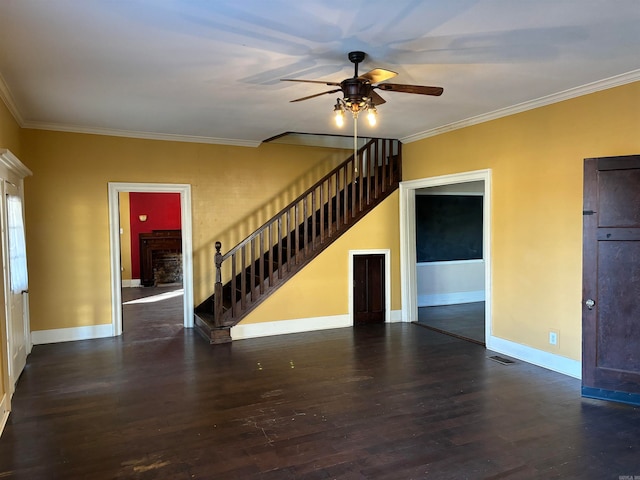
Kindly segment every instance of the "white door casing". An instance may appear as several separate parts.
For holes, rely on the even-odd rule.
[[[19,225],[22,236],[21,242],[24,248],[24,209],[23,180],[26,176],[33,175],[31,171],[26,167],[8,150],[0,149],[0,202],[2,233],[2,260],[3,274],[2,278],[4,305],[4,315],[3,336],[6,345],[3,363],[4,368],[3,372],[5,392],[11,396],[15,389],[15,385],[26,363],[26,359],[32,348],[30,333],[28,292],[26,282],[19,287],[11,288],[11,266],[9,250],[9,236],[7,206],[7,194],[18,198],[19,202],[15,203],[18,209]],[[10,399],[2,398],[2,410],[7,414],[10,408]],[[23,265],[26,273],[26,258],[23,254]],[[12,222],[12,226],[16,226],[16,222]]]

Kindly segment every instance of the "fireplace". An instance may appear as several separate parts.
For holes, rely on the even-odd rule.
[[[155,230],[150,233],[143,233],[139,234],[140,251],[140,275],[141,285],[146,287],[169,283],[182,283],[182,251],[181,230]]]

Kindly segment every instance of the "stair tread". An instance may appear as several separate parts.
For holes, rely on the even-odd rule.
[[[214,317],[213,313],[200,311],[193,312],[197,318],[201,320],[205,325],[211,329],[229,328],[234,325],[234,321],[228,321],[224,322],[220,327],[215,325]]]

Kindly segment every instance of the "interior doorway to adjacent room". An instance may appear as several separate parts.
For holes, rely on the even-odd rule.
[[[490,171],[479,171],[460,174],[403,182],[401,188],[401,264],[403,317],[419,325],[484,345],[491,334],[490,295],[490,244],[489,240],[490,224]]]
[[[127,338],[133,337],[146,340],[150,339],[171,338],[183,329],[182,309],[183,305],[183,291],[180,193],[158,192],[119,192],[120,213],[122,296],[122,329]]]
[[[145,318],[140,309],[148,308],[148,313],[161,306],[159,302],[171,301],[171,308],[183,312],[180,316],[182,329],[193,327],[193,303],[191,206],[190,185],[168,184],[109,183],[110,232],[111,246],[112,321],[114,335],[120,335],[125,329],[123,310],[125,301],[127,308],[136,308],[136,319]],[[136,218],[131,219],[131,209],[121,208],[130,193],[179,194],[179,206],[180,228],[165,228],[151,229],[155,233],[151,235],[154,245],[160,245],[155,250],[169,258],[169,264],[179,262],[180,281],[152,278],[146,282],[146,286],[142,286],[142,278],[132,278],[136,276],[142,277],[143,262],[138,255],[131,255],[130,250],[135,250],[135,245],[141,243],[140,229],[131,228],[131,224],[150,222],[150,213],[135,212]],[[179,245],[180,256],[172,255],[177,241]],[[157,325],[150,324],[153,328],[147,329],[151,335]],[[143,228],[145,240],[148,236],[147,228]],[[175,226],[160,222],[158,226]],[[176,306],[177,297],[181,297],[182,301]],[[140,270],[133,272],[136,262]],[[122,223],[131,222],[128,228]],[[125,230],[129,230],[129,236],[124,235]],[[134,257],[128,262],[122,259]],[[123,269],[130,271],[124,276]],[[123,292],[123,288],[128,288],[127,293]],[[135,231],[132,239],[131,231]],[[140,248],[139,254],[144,255]],[[166,308],[161,310],[166,313]]]

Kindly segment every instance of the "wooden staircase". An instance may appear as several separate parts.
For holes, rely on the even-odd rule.
[[[258,229],[224,255],[220,252],[222,245],[216,241],[215,267],[216,271],[216,281],[213,294],[195,309],[195,328],[212,344],[231,342],[230,329],[358,221],[398,188],[401,177],[401,144],[398,140],[373,139],[359,150],[355,160],[353,155],[335,168]]]

